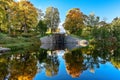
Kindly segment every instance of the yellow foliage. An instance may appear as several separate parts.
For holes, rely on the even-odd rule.
[[[78,30],[78,32],[82,29],[83,23],[83,17],[82,19],[83,16],[81,11],[77,8],[74,8],[70,10],[66,16],[65,23],[64,22],[64,27],[66,30],[70,30],[68,31],[73,34],[77,32]]]
[[[71,34],[70,33],[67,29],[66,32],[67,34]]]
[[[82,53],[87,54],[91,54],[92,52],[95,48],[95,46],[90,44],[89,43],[89,48],[85,48],[81,49]]]
[[[26,76],[20,76],[19,75],[18,80],[32,80],[32,77],[28,75]]]
[[[52,33],[51,28],[49,28],[46,33],[47,34],[51,34]]]
[[[0,62],[6,62],[6,59],[2,58],[1,57]]]
[[[58,29],[57,27],[56,32],[59,33],[60,31],[59,27]]]
[[[111,62],[116,68],[120,69],[120,61],[118,60],[116,60],[112,58],[111,61]]]

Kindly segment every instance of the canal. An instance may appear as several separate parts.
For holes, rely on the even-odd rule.
[[[91,44],[85,47],[81,47],[80,45],[79,47],[73,46],[76,44],[65,44],[66,46],[57,44],[57,48],[52,45],[54,47],[52,48],[48,48],[50,47],[48,46],[52,44],[47,44],[45,46],[41,45],[41,48],[40,46],[35,49],[33,49],[37,47],[27,49],[26,51],[13,51],[9,52],[6,54],[0,55],[0,80],[120,80],[120,59],[119,48],[116,47],[111,49],[112,48],[109,49],[105,46],[97,46],[100,44],[92,45]]]

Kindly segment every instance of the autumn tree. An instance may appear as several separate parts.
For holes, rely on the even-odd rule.
[[[36,8],[32,5],[34,4],[32,4],[28,1],[20,1],[19,3],[18,1],[19,11],[17,15],[18,18],[18,22],[19,20],[18,24],[20,27],[19,28],[21,32],[23,29],[24,33],[26,33],[28,32],[28,30],[35,28],[38,22],[37,20],[38,14]]]
[[[15,30],[17,29],[18,25],[16,25],[20,22],[18,20],[19,18],[17,16],[19,8],[18,5],[18,3],[13,1],[14,2],[10,2],[12,3],[8,6],[10,6],[9,17],[9,26],[8,30],[9,34],[14,34],[15,36]]]
[[[38,22],[38,14],[40,13],[38,13],[36,8],[27,0],[21,0],[17,2],[16,2],[13,0],[1,0],[0,3],[0,31],[4,31],[5,33],[5,31],[11,33],[11,31],[15,32],[16,30],[23,31],[26,33],[30,30],[34,29],[36,26]]]
[[[10,13],[11,9],[10,6],[13,1],[14,0],[1,0],[0,3],[0,31],[7,31],[10,26]]]
[[[58,26],[60,22],[59,13],[58,9],[53,7],[48,7],[46,10],[44,19],[45,19],[47,26],[47,27],[52,29],[52,32],[56,32],[55,31]]]
[[[70,10],[69,10],[66,16],[65,22],[64,25],[65,29],[67,30],[72,34],[77,34],[77,35],[81,34],[81,32],[83,25],[83,17],[82,13],[79,8],[74,8]]]
[[[2,24],[5,17],[5,12],[6,14],[5,10],[6,9],[2,6],[7,4],[3,1],[0,1],[0,33],[2,29]]]

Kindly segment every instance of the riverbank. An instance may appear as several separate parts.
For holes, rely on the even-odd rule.
[[[29,48],[31,46],[39,46],[40,44],[39,38],[35,37],[36,36],[26,37],[21,36],[15,37],[10,37],[9,35],[0,33],[0,47],[4,48],[8,48],[12,51],[21,50],[25,50]]]

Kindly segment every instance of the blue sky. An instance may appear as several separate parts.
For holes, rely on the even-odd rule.
[[[105,17],[107,20],[107,22],[111,22],[113,18],[118,17],[120,17],[120,0],[30,0],[35,6],[36,7],[42,9],[43,11],[44,12],[47,7],[52,6],[58,8],[60,13],[61,22],[63,22],[65,19],[66,14],[69,9],[74,8],[80,8],[81,12],[83,12],[83,13],[88,15],[92,12],[96,14],[94,15],[100,16],[101,20]]]

